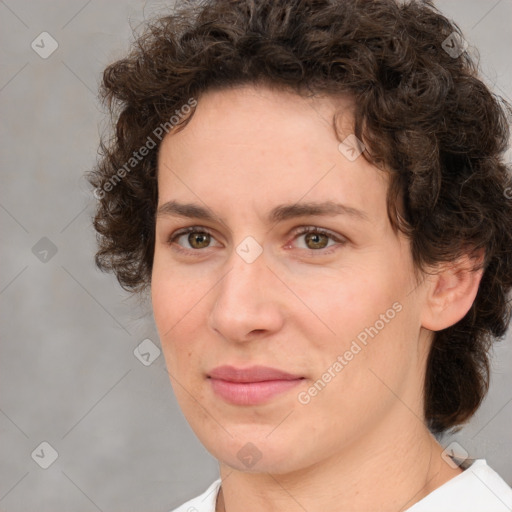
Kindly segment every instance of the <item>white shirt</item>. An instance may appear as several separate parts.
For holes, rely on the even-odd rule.
[[[488,466],[484,459],[477,459],[467,469],[438,488],[404,512],[512,512],[512,490],[498,474]],[[215,512],[216,499],[221,483],[220,478],[209,486],[203,494],[185,503],[171,512]]]

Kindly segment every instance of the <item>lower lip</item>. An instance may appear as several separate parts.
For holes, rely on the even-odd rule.
[[[237,405],[255,405],[264,403],[274,396],[287,391],[298,385],[304,379],[282,380],[277,380],[258,382],[245,383],[233,382],[217,379],[210,378],[213,391],[219,396],[229,403]]]

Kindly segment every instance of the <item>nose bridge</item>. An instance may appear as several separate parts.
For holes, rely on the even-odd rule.
[[[229,270],[218,284],[215,300],[211,310],[210,321],[211,327],[223,334],[226,338],[242,340],[252,331],[271,331],[277,329],[281,325],[282,317],[279,304],[272,298],[272,290],[276,288],[270,281],[272,274],[262,251],[254,252],[257,248],[251,245],[251,241],[242,242],[231,255],[228,264]]]
[[[227,304],[233,303],[241,306],[245,304],[246,309],[252,308],[263,300],[262,294],[267,292],[264,285],[267,280],[265,274],[270,273],[262,253],[257,258],[252,255],[250,259],[245,259],[244,255],[240,255],[237,248],[230,257],[229,264],[229,271],[225,277],[220,283],[218,299]]]

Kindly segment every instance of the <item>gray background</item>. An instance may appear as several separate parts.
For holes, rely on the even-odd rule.
[[[1,352],[0,363],[0,510],[5,512],[166,511],[203,491],[217,476],[217,463],[198,442],[183,417],[174,399],[162,355],[147,367],[134,356],[134,349],[146,337],[159,344],[148,303],[139,303],[121,290],[113,278],[99,273],[94,266],[95,241],[91,223],[94,202],[83,175],[95,162],[99,134],[105,121],[95,95],[102,68],[125,53],[134,28],[149,15],[165,12],[172,3],[119,0],[107,2],[88,0],[33,2],[26,0],[0,0],[1,75],[0,82],[2,186],[0,192],[0,227],[3,241],[0,269]],[[476,418],[454,438],[474,457],[483,457],[512,485],[512,345],[510,337],[495,349],[491,390]],[[512,96],[511,36],[512,1],[442,1],[436,4],[460,24],[470,44],[479,48],[486,82],[509,101]],[[60,46],[53,54],[44,60],[30,46],[41,32],[48,31]],[[44,440],[58,451],[58,459],[46,470],[37,465],[50,457],[48,449],[38,447]]]

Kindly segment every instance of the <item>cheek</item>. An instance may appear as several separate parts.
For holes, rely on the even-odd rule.
[[[303,388],[299,403],[309,402],[302,410],[306,416],[315,417],[317,422],[323,424],[326,431],[339,432],[350,437],[358,437],[363,429],[378,422],[396,403],[397,397],[406,393],[407,387],[406,383],[411,381],[411,369],[414,365],[415,353],[412,343],[407,343],[406,333],[408,324],[404,321],[405,309],[397,312],[393,308],[394,317],[384,326],[374,320],[366,321],[362,312],[358,318],[343,316],[336,325],[339,330],[332,344],[321,346],[317,343],[310,360],[315,361],[315,377],[308,384],[309,388]],[[373,318],[371,312],[366,311],[366,318]]]
[[[179,287],[172,286],[171,290],[166,286],[159,284],[153,293],[154,307],[154,316],[168,373],[175,397],[187,418],[200,413],[197,407],[197,401],[204,401],[203,392],[202,372],[205,368],[204,361],[205,349],[202,345],[204,338],[204,332],[200,332],[200,319],[204,314],[204,306],[196,300],[192,294],[180,293]]]
[[[168,371],[171,376],[175,375],[181,381],[180,375],[184,374],[185,370],[194,367],[194,355],[199,351],[197,345],[200,338],[196,332],[198,325],[198,319],[197,315],[201,313],[201,287],[191,285],[180,278],[179,274],[161,273],[158,268],[153,271],[151,292],[153,313]],[[177,387],[173,381],[173,387]]]
[[[382,386],[372,371],[386,382],[391,383],[401,379],[415,357],[414,324],[409,318],[414,312],[408,310],[404,300],[409,292],[405,279],[400,276],[407,275],[382,261],[378,264],[354,267],[317,281],[314,287],[304,281],[295,283],[297,295],[301,296],[313,314],[294,314],[294,318],[299,322],[298,329],[306,336],[312,360],[316,362],[315,369],[319,375],[329,371],[336,374],[334,388],[338,388],[345,400],[350,401],[350,397],[374,395]],[[342,362],[333,368],[340,355]]]
[[[295,311],[306,305],[310,312],[306,315],[295,314],[295,319],[299,320],[307,331],[311,332],[312,328],[320,328],[330,338],[338,340],[341,349],[345,342],[357,337],[361,333],[360,338],[364,339],[365,328],[369,328],[378,322],[377,327],[381,327],[380,315],[384,315],[388,312],[386,319],[394,317],[396,312],[393,308],[393,304],[400,298],[400,292],[388,277],[382,274],[372,273],[367,269],[357,269],[351,268],[317,278],[312,283],[310,279],[297,280],[291,285],[303,304],[295,305]]]
[[[207,289],[207,284],[204,284],[204,279],[190,279],[186,274],[159,260],[163,259],[155,255],[155,259],[153,267],[151,289],[152,306],[156,324],[163,343],[170,332],[175,330],[178,325],[193,311],[195,305],[197,305]]]

